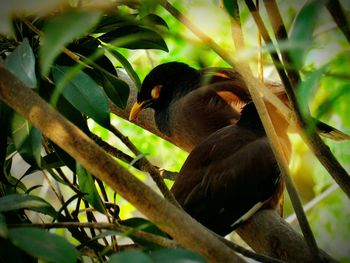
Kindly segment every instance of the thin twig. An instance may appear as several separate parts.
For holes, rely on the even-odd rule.
[[[284,41],[288,39],[288,35],[281,15],[278,7],[275,0],[264,0],[264,3],[275,35],[277,40],[279,40]],[[298,72],[292,66],[292,61],[288,52],[282,50],[281,52],[281,56],[284,63],[284,67],[287,71],[288,76],[294,87],[300,82],[300,76]]]
[[[159,245],[163,247],[174,248],[178,247],[180,245],[176,241],[172,240],[156,235],[140,230],[118,224],[103,223],[99,223],[83,222],[85,223],[77,222],[65,222],[61,223],[42,223],[20,224],[8,224],[8,227],[12,228],[17,227],[29,227],[50,229],[53,228],[65,228],[69,229],[74,228],[83,228],[96,229],[113,230],[128,235],[132,235],[146,240]]]
[[[306,213],[314,207],[320,202],[330,195],[338,189],[339,189],[339,185],[335,184],[334,184],[331,186],[323,192],[315,197],[306,204],[304,206],[304,210]],[[296,219],[296,217],[295,213],[289,216],[285,219],[288,223],[292,224]]]
[[[133,157],[132,157],[120,150],[101,139],[100,137],[94,134],[91,134],[90,137],[102,148],[108,153],[120,160],[125,162],[131,165],[135,168],[142,171],[142,167],[140,167],[140,163],[139,160],[135,162]],[[162,168],[161,168],[154,166],[155,169],[158,169],[158,171],[162,178],[174,181],[178,173],[178,172],[169,171]]]
[[[259,47],[258,56],[258,76],[260,81],[263,82],[264,82],[264,66],[263,62],[262,47],[262,39],[260,31],[258,29],[258,37],[257,35],[258,43],[258,49]],[[259,9],[259,0],[256,0],[256,4],[258,11]]]
[[[279,74],[288,96],[293,114],[293,119],[297,122],[297,127],[301,127],[300,132],[303,139],[324,167],[349,198],[350,198],[350,176],[344,168],[335,157],[327,145],[322,140],[318,134],[313,130],[309,133],[304,132],[308,126],[306,121],[300,111],[294,91],[299,82],[296,82],[301,79],[295,76],[298,76],[294,73],[294,78],[288,79],[285,73],[281,68],[276,68]],[[245,0],[261,32],[264,39],[265,43],[270,44],[272,42],[269,36],[260,16],[251,0]],[[279,57],[271,54],[271,56],[275,65],[281,65]],[[279,38],[287,37],[286,33],[280,33],[284,31],[279,29]],[[274,8],[271,12],[279,13],[278,9]],[[293,75],[293,70],[289,71],[289,76]],[[292,63],[291,67],[287,67],[287,70],[294,68]],[[277,26],[281,21],[276,23]],[[277,15],[272,16],[276,17]]]
[[[233,3],[237,12],[235,12],[235,16],[234,17],[230,17],[231,29],[232,36],[233,42],[235,46],[237,51],[239,50],[243,50],[245,48],[244,41],[244,37],[242,28],[241,23],[239,8],[238,2],[233,1]]]
[[[139,156],[143,156],[137,161],[139,161],[140,169],[143,171],[148,172],[166,199],[176,206],[181,209],[181,207],[177,201],[174,196],[166,185],[160,173],[142,154],[137,148],[130,140],[129,138],[125,136],[117,129],[112,125],[111,125],[109,129],[116,136],[138,157]]]
[[[339,1],[337,0],[331,0],[333,1],[328,0],[326,6],[328,10],[329,11],[338,27],[343,33],[349,43],[350,43],[350,24],[347,20],[347,17]]]
[[[305,213],[299,196],[291,178],[287,164],[280,147],[278,142],[275,148],[277,151],[277,160],[282,157],[282,160],[278,161],[280,167],[285,180],[288,193],[291,199],[292,204],[295,211],[303,234],[305,238],[307,244],[314,258],[317,263],[320,259],[319,250],[316,241]],[[248,7],[259,29],[266,44],[272,44],[272,41],[267,31],[263,21],[254,3],[250,0],[245,0],[246,4]],[[276,68],[284,85],[287,92],[288,97],[291,102],[293,108],[298,106],[292,103],[296,103],[296,99],[295,95],[293,91],[292,85],[283,68]],[[271,52],[270,54],[274,63],[281,63],[278,54],[275,52]],[[273,137],[269,139],[274,140]],[[270,142],[275,143],[270,140]]]
[[[209,233],[210,232],[218,238],[218,239],[229,247],[236,252],[239,253],[244,256],[255,260],[259,262],[279,263],[283,263],[284,261],[254,252],[243,247],[229,240],[228,240],[212,231],[208,229]]]
[[[98,136],[94,134],[91,134],[90,137],[92,139],[102,148],[108,153],[120,160],[129,164],[133,162],[134,158],[130,156],[122,151],[111,145],[103,140]],[[135,162],[131,165],[137,169],[140,169],[139,162],[137,161]]]
[[[81,61],[79,56],[75,54],[71,51],[66,48],[63,48],[62,51],[64,53],[77,63],[84,64],[85,67],[91,68],[91,67],[85,64]],[[42,31],[41,31],[33,25],[30,21],[25,18],[21,18],[21,19],[25,25],[27,25],[29,29],[30,29],[40,37],[43,37],[44,35]]]

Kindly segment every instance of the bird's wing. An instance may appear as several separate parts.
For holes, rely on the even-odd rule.
[[[171,127],[171,133],[176,144],[185,149],[190,150],[204,140],[207,136],[228,125],[236,123],[240,117],[240,110],[246,104],[238,96],[232,93],[226,95],[230,97],[231,103],[224,99],[218,94],[216,90],[218,86],[223,87],[231,85],[227,82],[214,84],[193,90],[180,100],[178,100],[169,107],[169,127]],[[175,137],[179,134],[178,138]]]
[[[233,133],[223,132],[227,139],[217,138],[216,143],[213,135],[211,136],[191,153],[180,172],[173,186],[172,191],[185,210],[200,222],[215,231],[222,234],[229,232],[242,220],[246,220],[251,214],[252,208],[255,213],[257,209],[273,196],[277,189],[280,181],[279,170],[275,159],[266,137],[247,142],[249,138],[249,131],[239,131],[237,127],[233,127]]]

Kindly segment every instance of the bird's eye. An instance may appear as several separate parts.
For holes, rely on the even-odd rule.
[[[162,86],[163,85],[156,85],[156,87],[155,85],[151,91],[151,95],[152,99],[157,100],[159,97]]]

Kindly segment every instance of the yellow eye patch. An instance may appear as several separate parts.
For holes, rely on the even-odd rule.
[[[162,86],[163,85],[158,85],[154,86],[154,87],[151,92],[151,95],[152,99],[156,100],[157,99],[159,98],[160,93]]]

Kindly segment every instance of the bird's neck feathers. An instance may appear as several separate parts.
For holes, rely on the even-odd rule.
[[[190,92],[200,87],[201,77],[200,72],[186,65],[186,67],[182,66],[176,70],[174,66],[174,72],[168,76],[162,76],[166,79],[163,80],[162,88],[160,96],[161,99],[154,103],[155,115],[155,119],[158,127],[160,131],[170,136],[169,121],[169,112],[172,108],[172,104],[185,96]]]
[[[265,131],[262,123],[260,119],[259,115],[253,102],[249,102],[242,108],[241,112],[241,116],[238,122],[237,123],[238,126],[246,128],[251,130],[260,134],[265,134]]]

